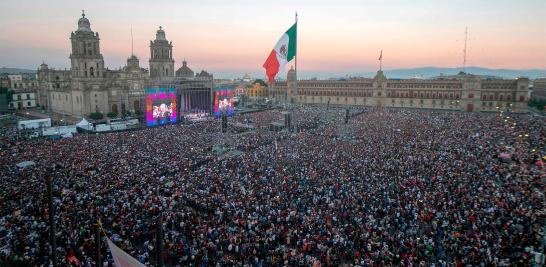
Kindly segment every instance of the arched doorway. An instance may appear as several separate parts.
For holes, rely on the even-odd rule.
[[[134,107],[133,107],[136,112],[140,112],[140,104],[139,100],[135,100],[134,103]]]
[[[112,112],[117,114],[118,113],[118,109],[117,104],[113,104],[111,109],[111,113]]]

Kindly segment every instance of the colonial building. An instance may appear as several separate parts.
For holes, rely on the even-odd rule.
[[[144,90],[149,78],[147,70],[140,67],[138,58],[132,55],[128,58],[126,67],[116,70],[111,70],[104,67],[104,60],[100,50],[100,40],[98,32],[93,32],[89,20],[83,15],[78,21],[77,30],[71,33],[70,37],[72,50],[70,55],[71,65],[70,70],[58,70],[50,68],[47,64],[43,63],[38,70],[38,78],[39,86],[37,99],[40,105],[53,112],[82,116],[95,112],[107,113],[112,112],[116,113],[130,111],[128,112],[142,111],[144,106]]]
[[[497,79],[486,79],[482,77],[463,73],[445,78],[422,80],[424,79],[388,79],[380,69],[374,78],[354,78],[346,80],[297,80],[295,72],[292,68],[288,72],[286,81],[277,81],[269,92],[274,101],[285,101],[293,103],[312,104],[348,105],[365,106],[419,108],[466,111],[470,112],[483,111],[494,111],[510,109],[514,112],[525,112],[528,92],[529,79],[521,78],[509,80]]]
[[[538,78],[540,79],[535,79],[533,82],[533,89],[532,98],[534,98],[540,100],[546,100],[546,78]]]
[[[145,88],[153,87],[176,88],[179,111],[211,110],[213,83],[213,76],[205,71],[196,74],[188,67],[184,59],[182,67],[177,70],[175,77],[172,43],[166,39],[166,34],[162,27],[157,30],[155,40],[150,41],[150,57],[149,61],[150,73],[139,65],[139,59],[134,55],[129,56],[125,67],[115,70],[105,69],[103,56],[100,51],[100,39],[98,33],[92,31],[90,21],[83,15],[78,21],[77,30],[71,33],[71,38],[72,51],[70,55],[71,65],[70,70],[56,70],[43,63],[38,70],[38,81],[37,100],[40,105],[50,111],[72,115],[83,116],[96,112],[104,113],[139,112],[145,112]]]
[[[14,109],[19,110],[30,108],[35,108],[37,105],[34,91],[30,90],[19,89],[13,91],[12,98],[9,104],[10,109]]]
[[[11,75],[7,75],[8,81],[9,79],[9,84],[8,88],[14,90],[20,89],[31,90],[36,89],[38,86],[38,82],[35,77],[31,78],[25,77],[21,74],[9,74]]]

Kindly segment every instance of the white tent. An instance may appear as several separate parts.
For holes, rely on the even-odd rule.
[[[76,126],[84,129],[88,130],[92,129],[93,125],[84,118],[80,121],[80,122],[76,124]]]
[[[91,125],[90,124],[84,117],[80,122],[76,124],[76,126],[85,127],[83,126],[87,127]]]

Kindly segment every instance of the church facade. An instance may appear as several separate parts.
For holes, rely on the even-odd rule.
[[[274,101],[304,104],[343,105],[381,107],[416,108],[476,112],[484,111],[488,112],[509,111],[520,113],[526,111],[528,96],[529,78],[509,79],[491,79],[463,73],[452,76],[440,77],[433,79],[388,79],[380,69],[374,78],[355,78],[344,80],[297,80],[295,71],[291,68],[288,72],[286,81],[277,81],[270,90],[270,95]]]
[[[105,67],[103,55],[101,54],[99,33],[92,31],[90,21],[82,14],[76,31],[72,32],[70,38],[72,50],[70,56],[71,65],[70,70],[59,70],[51,68],[44,62],[38,69],[38,79],[37,100],[40,106],[50,111],[63,114],[78,116],[86,116],[92,113],[99,112],[105,114],[112,112],[118,114],[129,112],[145,112],[145,88],[160,85],[166,80],[168,85],[178,78],[175,76],[172,42],[167,40],[165,32],[162,27],[157,30],[155,40],[150,41],[150,49],[149,70],[141,67],[139,60],[135,55],[131,55],[127,60],[126,66],[120,69],[112,70]],[[184,60],[184,65],[178,74],[187,79],[192,79],[193,74]]]

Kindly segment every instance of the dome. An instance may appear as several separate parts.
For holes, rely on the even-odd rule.
[[[289,74],[294,73],[295,75],[295,70],[293,66],[291,66],[290,70],[288,72]]]
[[[161,26],[159,26],[159,30],[157,30],[156,35],[156,40],[161,40],[166,41],[165,31],[163,30]]]
[[[190,78],[194,76],[194,72],[187,66],[187,63],[184,59],[183,63],[182,67],[181,67],[176,71],[176,75],[177,77]]]
[[[77,31],[82,31],[91,32],[90,23],[88,19],[86,17],[85,19],[85,14],[82,9],[82,19],[81,17],[78,21],[78,27]]]
[[[127,63],[126,70],[140,70],[139,61],[139,59],[134,55],[130,55],[132,56],[127,59]]]
[[[287,73],[287,80],[292,81],[296,80],[296,72],[294,68],[293,69],[293,65],[290,70]]]

